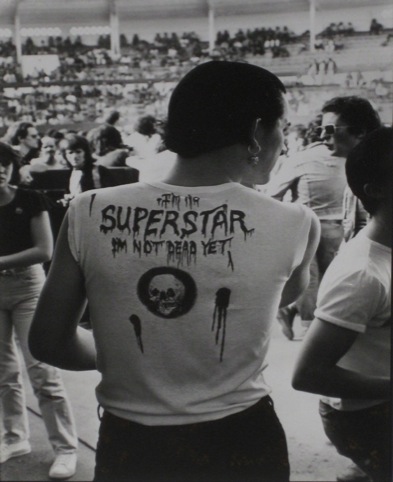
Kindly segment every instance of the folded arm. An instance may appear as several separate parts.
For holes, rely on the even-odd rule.
[[[339,367],[337,363],[348,351],[358,336],[357,332],[338,326],[326,321],[315,318],[304,340],[301,352],[296,364],[292,380],[292,385],[294,389],[332,397],[366,399],[386,399],[390,397],[390,381],[388,377],[373,377]]]

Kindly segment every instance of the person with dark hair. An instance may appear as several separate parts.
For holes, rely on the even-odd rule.
[[[40,144],[40,136],[35,126],[29,122],[18,122],[9,127],[3,140],[11,145],[16,147],[20,154],[20,164],[22,165],[29,164],[31,160],[39,154]]]
[[[121,134],[115,126],[107,124],[105,124],[90,130],[86,136],[89,142],[92,152],[96,157],[96,164],[108,167],[118,167],[125,166],[125,161],[128,156],[128,151],[123,144]]]
[[[146,115],[137,119],[133,132],[126,138],[126,142],[132,149],[130,156],[127,160],[127,165],[138,169],[141,173],[141,180],[150,180],[150,175],[155,173],[155,170],[162,171],[159,161],[156,162],[157,155],[162,149],[163,142],[161,133],[158,127],[159,123],[155,117],[151,115]]]
[[[53,242],[46,204],[41,195],[36,192],[22,189],[16,187],[20,159],[17,153],[7,144],[0,143],[0,223],[1,227],[0,240],[0,381],[2,440],[0,447],[0,465],[10,459],[30,452],[29,434],[21,371],[17,348],[19,346],[25,362],[28,376],[38,401],[49,438],[55,454],[55,459],[49,471],[50,477],[61,479],[70,477],[75,473],[76,463],[77,437],[71,408],[58,370],[33,358],[28,347],[28,334],[33,315],[45,277],[42,263],[52,258]]]
[[[343,97],[336,97],[325,103],[322,109],[323,115],[322,125],[320,134],[334,155],[346,157],[351,149],[358,144],[365,135],[381,126],[381,122],[378,114],[367,99],[355,96],[345,96]],[[343,200],[343,226],[344,240],[347,241],[353,237],[367,224],[368,218],[368,214],[359,200],[348,187],[345,188]]]
[[[337,449],[339,453],[353,460],[373,482],[389,481],[391,476],[391,396],[390,373],[391,351],[391,264],[392,216],[393,127],[382,127],[368,134],[349,153],[346,164],[346,173],[349,187],[361,201],[371,217],[369,224],[346,244],[328,268],[320,288],[315,318],[305,339],[293,376],[293,385],[295,389],[323,395],[320,404],[320,413],[326,434]]]
[[[251,64],[212,60],[196,67],[181,79],[170,98],[166,128],[166,145],[177,154],[174,167],[162,182],[138,183],[84,193],[72,202],[57,245],[56,255],[30,331],[30,347],[37,358],[69,370],[100,370],[102,378],[96,393],[102,411],[94,480],[139,481],[225,481],[289,480],[289,464],[285,434],[275,412],[263,374],[271,330],[279,306],[293,302],[308,283],[309,265],[318,243],[319,225],[315,215],[306,207],[281,203],[239,183],[252,176],[259,185],[266,182],[283,146],[286,109],[283,84],[274,74]],[[87,298],[89,302],[93,335],[76,327]]]
[[[77,194],[96,188],[93,177],[93,172],[95,160],[92,155],[89,143],[85,137],[75,134],[66,134],[60,142],[60,147],[63,151],[65,160],[67,164],[72,170],[69,187],[69,194],[66,199],[67,203]]]
[[[353,236],[354,228],[358,230],[367,223],[360,204],[346,185],[344,169],[344,160],[351,149],[369,132],[381,126],[380,118],[368,100],[357,96],[346,96],[332,98],[323,105],[320,126],[316,128],[316,134],[321,140],[297,156],[297,163],[292,163],[294,167],[273,181],[267,192],[271,195],[280,198],[291,186],[296,185],[298,196],[295,196],[295,202],[303,202],[315,211],[321,222],[321,241],[311,267],[312,271],[310,285],[300,300],[294,305],[280,310],[278,319],[287,338],[293,338],[293,320],[298,312],[304,325],[308,327],[313,318],[319,284],[327,268],[339,249],[343,240]]]

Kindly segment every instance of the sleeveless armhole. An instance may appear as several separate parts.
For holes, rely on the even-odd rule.
[[[80,259],[79,255],[78,244],[77,240],[79,237],[77,233],[79,223],[77,222],[76,217],[78,210],[76,206],[76,200],[74,199],[70,204],[67,214],[68,218],[68,241],[71,253],[77,263],[79,264],[79,259]]]

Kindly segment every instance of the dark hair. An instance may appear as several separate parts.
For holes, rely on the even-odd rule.
[[[82,149],[85,154],[85,162],[84,167],[80,170],[82,171],[81,186],[83,192],[94,188],[93,173],[93,166],[95,161],[92,155],[90,148],[89,143],[85,137],[75,134],[66,134],[60,142],[60,147],[63,153],[63,156],[68,165],[72,168],[72,166],[69,162],[66,155],[66,149]]]
[[[91,148],[93,152],[100,156],[104,155],[109,152],[119,148],[123,146],[121,134],[114,126],[106,124],[92,129],[88,132],[87,137]]]
[[[19,143],[19,139],[24,139],[28,134],[28,129],[32,127],[35,127],[32,123],[28,122],[19,122],[10,126],[8,129],[5,137],[10,144],[13,145],[18,145]]]
[[[331,112],[340,116],[340,117],[349,127],[348,132],[355,134],[367,133],[381,127],[381,121],[379,116],[368,100],[357,96],[345,96],[341,97],[335,97],[325,103],[322,108],[322,112],[325,113]]]
[[[376,212],[380,204],[379,200],[369,196],[364,190],[365,184],[391,182],[391,177],[393,165],[393,127],[382,127],[371,132],[358,144],[349,152],[346,163],[346,173],[348,184],[354,195],[359,198],[367,211],[372,215]]]
[[[136,125],[135,130],[141,134],[146,136],[150,136],[156,133],[156,119],[154,116],[150,115],[146,115],[138,119],[138,121]]]
[[[175,88],[170,99],[164,139],[167,148],[186,158],[190,158],[220,148],[240,143],[250,144],[254,122],[258,117],[262,126],[266,128],[272,128],[278,119],[284,112],[284,103],[282,93],[285,93],[285,87],[277,76],[262,68],[247,63],[226,61],[210,61],[196,67],[186,74]]]
[[[19,153],[14,150],[11,146],[3,142],[0,142],[0,164],[6,166],[13,165],[12,176],[11,174],[10,184],[17,185],[19,184],[20,178],[19,174],[19,170],[21,166],[21,159]]]
[[[117,110],[110,112],[106,118],[105,117],[104,122],[110,125],[114,125],[120,118],[120,114]]]

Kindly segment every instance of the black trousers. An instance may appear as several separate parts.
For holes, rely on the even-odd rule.
[[[184,425],[168,426],[147,426],[125,420],[104,411],[101,423],[96,458],[95,481],[186,482],[289,482],[289,466],[287,444],[285,434],[276,414],[270,397],[266,396],[253,406],[239,413],[214,421]]]
[[[373,482],[392,482],[392,475],[391,461],[392,457],[392,426],[390,401],[366,409],[349,411],[343,411],[337,410],[320,401],[319,412],[321,416],[325,432],[339,453],[351,459],[365,472],[369,475]]]

